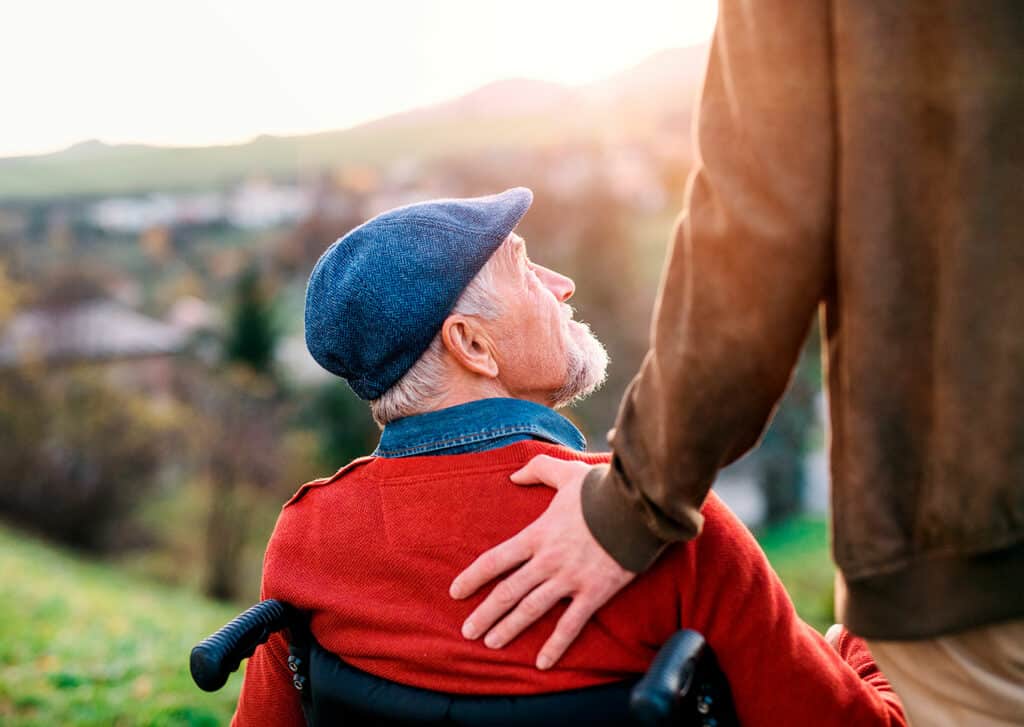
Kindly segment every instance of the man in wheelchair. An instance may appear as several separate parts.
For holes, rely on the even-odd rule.
[[[562,691],[636,678],[647,669],[660,646],[681,627],[703,633],[728,678],[739,719],[743,725],[904,725],[900,704],[862,642],[844,631],[832,646],[798,618],[786,593],[751,534],[712,492],[703,506],[704,530],[696,540],[676,545],[600,610],[561,660],[552,669],[538,670],[533,659],[567,605],[560,605],[505,648],[463,638],[459,628],[485,594],[458,602],[447,595],[450,581],[481,552],[518,532],[548,507],[551,489],[515,485],[513,474],[540,453],[573,467],[607,461],[607,455],[587,453],[581,432],[554,410],[592,392],[603,380],[608,358],[602,346],[566,303],[575,290],[571,279],[529,261],[524,241],[512,231],[533,202],[530,190],[518,188],[487,197],[433,201],[392,210],[372,219],[333,244],[318,261],[308,284],[305,317],[307,346],[317,362],[346,381],[370,406],[383,431],[377,451],[344,467],[333,476],[305,484],[282,510],[264,558],[262,597],[284,600],[309,615],[310,632],[323,647],[358,669],[395,682],[448,693],[522,695]],[[303,725],[299,694],[293,687],[285,638],[276,633],[248,662],[234,725]],[[547,608],[543,591],[530,594],[541,612]]]

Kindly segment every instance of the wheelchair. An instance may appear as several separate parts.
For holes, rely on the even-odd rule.
[[[638,679],[566,691],[519,696],[482,696],[442,693],[395,683],[356,669],[321,647],[308,631],[306,615],[284,602],[270,598],[253,606],[191,649],[190,672],[198,688],[211,693],[223,687],[232,672],[274,633],[285,630],[290,652],[288,663],[293,687],[299,691],[307,724],[311,727],[330,725],[492,725],[504,727],[538,727],[569,724],[608,725],[676,725],[708,727],[736,727],[738,723],[727,679],[719,667],[711,648],[697,631],[679,630],[663,645],[647,672]]]

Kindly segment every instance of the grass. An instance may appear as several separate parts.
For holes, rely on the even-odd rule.
[[[758,540],[791,596],[801,617],[822,633],[834,622],[834,601],[833,597],[834,569],[828,546],[828,529],[826,520],[822,518],[803,517],[794,519],[758,534]]]
[[[213,604],[191,593],[137,579],[102,564],[91,563],[0,526],[0,724],[24,726],[72,725],[118,727],[134,725],[203,727],[228,723],[241,681],[233,679],[223,691],[213,695],[202,694],[192,684],[187,665],[189,650],[196,640],[216,629],[235,614],[236,607]]]
[[[186,660],[193,644],[234,616],[239,609],[205,600],[186,589],[157,584],[116,567],[89,561],[0,525],[0,724],[18,727],[61,725],[120,727],[146,725],[155,727],[220,725],[228,723],[241,681],[237,676],[218,694],[203,694],[191,683]],[[802,616],[821,631],[832,623],[832,568],[826,545],[827,529],[823,519],[799,519],[760,534],[759,539],[795,601]]]

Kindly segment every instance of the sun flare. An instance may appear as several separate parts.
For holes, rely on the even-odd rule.
[[[716,1],[637,1],[605,11],[592,3],[525,0],[513,4],[472,0],[426,2],[332,3],[298,0],[286,6],[227,0],[193,0],[164,4],[114,0],[80,3],[42,0],[15,5],[5,13],[5,42],[0,45],[0,66],[21,71],[5,74],[5,116],[0,148],[1,156],[46,152],[92,137],[111,143],[138,142],[171,145],[198,145],[239,142],[260,134],[286,135],[342,128],[398,111],[444,100],[500,78],[526,77],[568,84],[584,83],[628,67],[661,49],[701,43],[709,37],[718,7]]]

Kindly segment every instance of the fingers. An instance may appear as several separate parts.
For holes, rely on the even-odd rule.
[[[483,553],[453,580],[449,591],[451,598],[460,599],[469,597],[482,586],[496,577],[529,559],[532,554],[525,531]]]
[[[541,483],[557,489],[580,475],[580,467],[587,468],[588,466],[582,463],[564,460],[545,455],[538,455],[533,458],[522,468],[511,475],[510,479],[517,484],[534,484]]]
[[[541,650],[536,663],[538,669],[545,670],[554,665],[562,656],[579,634],[598,606],[582,597],[577,597],[559,620],[554,632],[544,645]]]
[[[580,510],[580,487],[591,466],[585,463],[568,461],[542,455],[534,458],[511,477],[518,484],[544,483],[559,490],[542,516],[513,538],[481,555],[452,582],[449,592],[453,598],[466,598],[497,577],[518,566],[516,572],[499,582],[463,623],[462,633],[465,638],[474,639],[486,633],[485,644],[492,648],[501,648],[536,622],[562,598],[569,597],[573,599],[538,656],[537,667],[546,670],[560,659],[597,609],[634,577],[611,559],[589,532]]]
[[[489,648],[502,648],[550,610],[561,598],[570,595],[570,589],[553,580],[547,580],[532,590],[505,618],[487,633],[484,642]]]
[[[548,459],[552,459],[547,455],[537,455],[530,460],[520,469],[510,475],[510,479],[517,484],[537,484],[543,481],[539,474],[540,470],[545,468],[543,460]]]
[[[832,625],[826,632],[824,636],[825,640],[837,651],[839,651],[839,642],[843,633],[844,628],[842,624],[836,624]]]
[[[487,597],[470,615],[463,624],[462,633],[465,638],[473,639],[486,632],[498,621],[544,580],[546,575],[535,561],[529,561],[514,573],[497,584]]]

